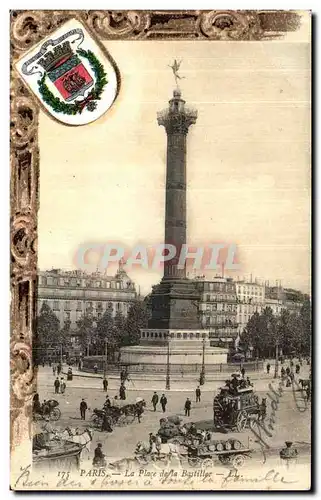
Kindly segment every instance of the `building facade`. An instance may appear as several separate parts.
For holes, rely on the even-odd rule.
[[[236,281],[235,284],[237,300],[237,318],[238,330],[241,335],[242,333],[252,315],[257,312],[257,313],[261,313],[265,306],[265,289],[263,285],[256,282],[248,282],[244,280],[242,281]]]
[[[278,285],[274,286],[265,286],[265,307],[268,307],[272,309],[274,315],[279,316],[281,313],[284,308],[285,310],[284,292],[282,287]]]
[[[300,311],[302,307],[304,302],[308,300],[309,302],[310,298],[309,295],[303,293],[299,291],[292,289],[285,288],[284,291],[283,299],[284,307],[291,313],[293,313],[298,314]]]
[[[238,330],[237,319],[237,297],[235,284],[231,278],[225,278],[217,276],[210,280],[206,280],[201,278],[195,280],[197,288],[200,294],[199,311],[201,326],[209,330],[210,340],[213,345],[219,345],[224,344],[226,347],[236,340]]]
[[[108,308],[114,317],[118,311],[126,316],[130,306],[137,298],[135,285],[125,272],[121,266],[115,276],[109,276],[99,273],[95,273],[89,274],[79,270],[71,271],[65,271],[58,269],[38,272],[38,287],[37,308],[39,313],[44,302],[46,302],[59,319],[61,328],[68,323],[71,330],[77,329],[77,321],[87,312],[91,312],[95,319],[99,319]]]

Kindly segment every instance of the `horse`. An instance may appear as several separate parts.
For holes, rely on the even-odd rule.
[[[301,385],[301,388],[304,389],[307,387],[310,387],[310,380],[304,379],[299,379],[299,385]]]
[[[142,400],[142,401],[126,405],[121,408],[121,412],[125,414],[126,415],[133,415],[135,420],[136,417],[137,419],[140,424],[141,420],[141,415],[143,414],[146,404],[145,400]]]
[[[91,442],[93,437],[91,431],[87,428],[83,432],[78,428],[74,429],[67,427],[63,432],[59,434],[60,439],[71,442],[79,444],[83,447],[80,456],[81,460],[88,459],[90,458],[91,446]]]

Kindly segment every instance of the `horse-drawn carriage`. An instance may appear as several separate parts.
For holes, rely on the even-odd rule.
[[[220,393],[214,397],[213,408],[213,418],[215,428],[224,428],[235,429],[239,432],[250,426],[253,419],[259,419],[265,417],[264,406],[259,404],[258,396],[254,393],[252,388],[250,387],[244,389],[240,389],[233,394],[230,393],[221,389]]]
[[[117,426],[122,427],[134,422],[135,419],[137,418],[139,422],[145,406],[146,402],[143,400],[131,404],[127,404],[122,406],[112,406],[108,407],[106,406],[102,409],[95,408],[92,415],[91,420],[94,426],[98,428],[102,426],[104,418],[106,418],[110,428]]]
[[[59,402],[55,400],[47,400],[49,401],[45,401],[41,406],[40,404],[36,405],[34,403],[33,410],[33,416],[34,420],[36,420],[48,418],[53,421],[55,421],[59,420],[61,416],[61,412],[59,408],[58,409],[59,403]]]

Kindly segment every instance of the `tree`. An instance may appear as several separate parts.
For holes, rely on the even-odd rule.
[[[275,351],[275,347],[277,339],[277,320],[271,308],[268,307],[263,310],[261,314],[257,313],[257,312],[250,318],[241,338],[241,346],[246,352],[251,346],[253,348],[254,355],[258,357],[267,357],[273,355]]]
[[[84,313],[78,321],[76,322],[77,326],[76,334],[79,338],[79,342],[84,353],[88,347],[93,341],[95,333],[95,327],[93,317],[91,313]]]
[[[311,339],[312,333],[312,318],[311,303],[308,297],[304,302],[300,311],[300,316],[299,314],[300,319],[301,331],[300,345],[302,353],[305,355],[311,356],[312,338]]]
[[[255,354],[257,355],[260,351],[260,347],[262,347],[262,338],[263,334],[262,327],[262,319],[260,314],[256,312],[251,317],[248,322],[246,327],[243,332],[241,338],[240,345],[245,352],[246,352],[252,347]]]
[[[47,351],[52,347],[57,347],[58,342],[61,342],[60,329],[60,323],[58,318],[53,312],[46,301],[42,305],[40,312],[36,319],[35,326],[35,336],[33,344],[35,362],[37,363],[46,355],[46,351],[50,352],[52,351]]]
[[[124,334],[122,340],[122,345],[135,345],[139,344],[140,336],[140,328],[147,328],[148,317],[146,309],[146,303],[139,301],[135,301],[131,306],[128,312],[126,320]]]
[[[113,359],[114,355],[115,348],[114,335],[115,337],[114,321],[112,315],[111,310],[107,309],[102,316],[97,322],[96,330],[95,335],[95,344],[97,349],[99,353],[104,353],[105,347],[105,342],[108,341],[108,355],[110,358],[111,354]]]

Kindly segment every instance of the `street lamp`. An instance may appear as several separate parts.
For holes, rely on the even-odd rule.
[[[278,378],[278,373],[279,355],[279,344],[277,339],[276,343],[276,347],[275,345],[276,350],[275,355],[275,365],[274,378]]]
[[[205,331],[203,334],[202,357],[202,366],[200,376],[200,385],[204,385],[205,381]]]
[[[105,339],[105,352],[104,369],[104,378],[106,378],[107,370],[107,364],[108,360],[107,362],[108,346],[108,341],[109,340]]]
[[[170,355],[169,338],[169,334],[167,334],[167,362],[166,379],[166,390],[170,390]]]

